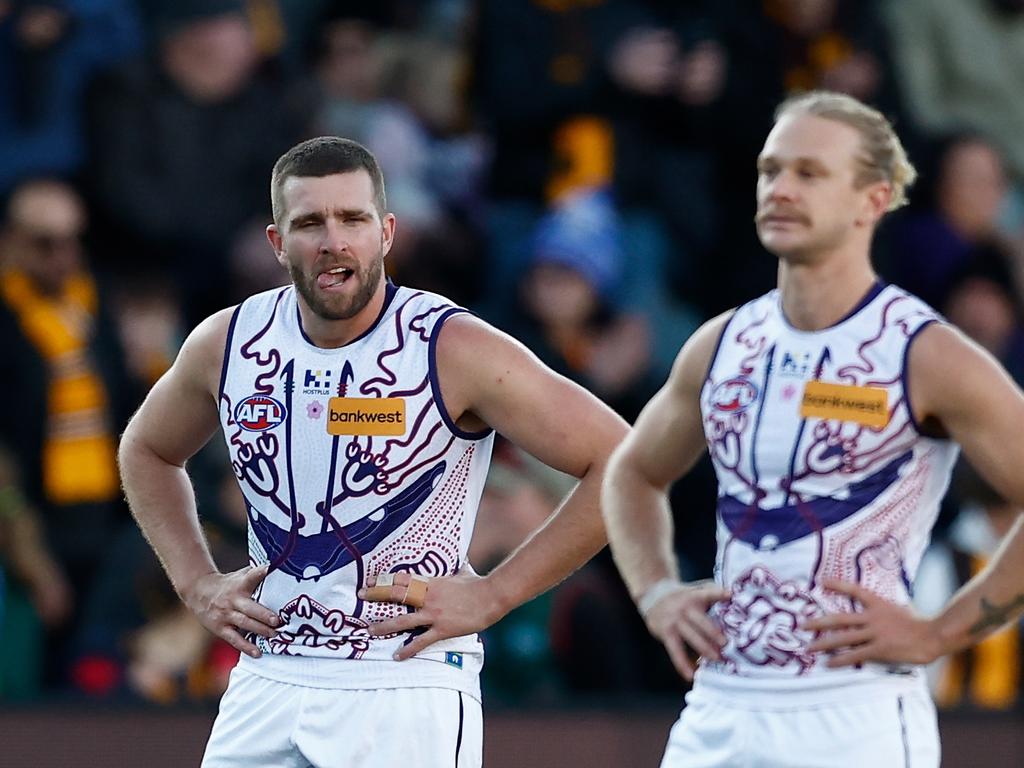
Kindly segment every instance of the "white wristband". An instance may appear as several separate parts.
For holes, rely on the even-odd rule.
[[[663,598],[669,594],[684,588],[685,586],[678,578],[666,577],[656,582],[645,590],[638,600],[636,605],[641,616],[645,618],[654,606]]]

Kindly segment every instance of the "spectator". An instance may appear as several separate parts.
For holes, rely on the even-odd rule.
[[[187,326],[226,303],[227,254],[238,231],[250,218],[266,211],[264,169],[302,133],[304,94],[261,73],[252,31],[241,0],[186,0],[162,3],[156,13],[158,38],[154,53],[145,60],[121,67],[96,88],[92,102],[92,194],[103,218],[104,256],[129,273],[143,253],[148,267],[159,264],[174,276],[184,304]]]
[[[1024,77],[1024,58],[1020,55],[1024,42],[1024,3],[1019,0],[900,0],[888,3],[888,18],[894,41],[894,58],[911,116],[926,131],[937,134],[968,128],[990,136],[1006,159],[1015,182],[1024,182],[1024,101],[1020,99],[1019,85]]]
[[[9,202],[0,239],[0,348],[5,349],[0,376],[0,397],[19,407],[4,409],[0,421],[0,440],[18,449],[22,464],[25,491],[30,503],[39,510],[47,543],[75,593],[76,615],[104,556],[104,548],[118,519],[124,515],[115,459],[116,438],[131,406],[120,348],[105,299],[85,262],[80,239],[86,225],[85,209],[73,189],[58,181],[32,180],[17,186]],[[60,682],[68,654],[73,629],[51,634],[46,678],[51,685]]]
[[[142,41],[134,5],[126,0],[31,0],[24,2],[0,2],[0,196],[9,192],[18,180],[35,175],[71,175],[79,170],[86,156],[85,134],[82,122],[85,92],[94,75],[136,53]]]
[[[69,616],[72,608],[72,590],[45,540],[39,515],[24,499],[17,477],[17,468],[11,453],[5,449],[0,452],[0,632],[5,640],[5,653],[0,663],[0,698],[7,699],[27,698],[39,692],[43,663],[39,648],[39,625],[58,630]]]
[[[1012,273],[1003,253],[992,249],[983,249],[974,255],[973,259],[957,276],[950,291],[944,310],[949,319],[997,358],[1018,383],[1024,382],[1024,316],[1021,311],[1020,292],[1016,290]]]
[[[1014,242],[1002,231],[1000,217],[1006,203],[1007,185],[1005,168],[1001,155],[990,142],[975,134],[957,134],[940,145],[932,181],[934,191],[931,199],[915,205],[915,209],[893,222],[886,236],[887,247],[882,248],[885,274],[934,306],[944,306],[954,279],[970,262],[978,250],[983,248],[996,249],[1008,263],[1016,263],[1015,253],[1023,247],[1020,242]]]
[[[661,382],[661,372],[654,369],[651,331],[648,320],[643,315],[627,314],[616,307],[616,289],[624,275],[620,224],[607,192],[580,193],[565,200],[542,220],[533,236],[532,260],[519,282],[521,308],[507,322],[510,331],[540,356],[552,368],[580,382],[608,403],[629,421]]]

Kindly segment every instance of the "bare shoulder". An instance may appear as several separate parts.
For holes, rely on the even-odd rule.
[[[437,343],[437,358],[439,365],[454,366],[464,372],[487,369],[507,356],[532,355],[526,347],[509,335],[476,316],[466,312],[461,312],[448,318],[438,332]]]
[[[974,354],[980,349],[959,330],[950,324],[941,322],[932,322],[920,331],[913,339],[909,359],[912,365],[925,367],[932,366],[942,366],[953,364],[960,358]]]
[[[549,465],[581,478],[588,468],[604,459],[626,434],[626,423],[590,392],[549,368],[525,346],[507,334],[468,314],[461,314],[450,318],[440,330],[437,340],[436,371],[444,407],[460,429],[476,432],[485,427],[492,428]]]
[[[922,424],[947,432],[959,418],[984,407],[988,402],[1003,399],[1017,389],[997,359],[958,329],[946,323],[935,322],[922,329],[912,341],[907,363],[910,399],[915,418]]]
[[[933,322],[924,328],[912,339],[908,357],[908,366],[913,386],[932,392],[939,392],[945,389],[954,389],[962,385],[965,377],[979,376],[984,377],[997,373],[1002,368],[989,353],[954,326],[940,322]]]
[[[475,431],[487,426],[497,427],[482,411],[482,400],[518,388],[517,377],[530,369],[541,365],[539,360],[523,345],[512,337],[470,313],[458,313],[448,318],[436,333],[436,371],[445,407],[461,428]]]
[[[703,323],[687,340],[676,357],[669,379],[669,387],[674,391],[681,393],[690,393],[699,392],[710,367],[728,323],[735,313],[736,309],[731,309]]]
[[[228,335],[236,307],[232,306],[217,312],[203,320],[188,336],[180,349],[172,371],[177,375],[184,375],[194,382],[199,383],[216,398]]]

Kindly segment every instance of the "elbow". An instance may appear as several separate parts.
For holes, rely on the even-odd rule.
[[[135,418],[133,418],[122,433],[117,452],[118,465],[123,484],[129,478],[146,467],[156,464],[162,464],[173,465],[173,463],[161,456],[147,441]]]

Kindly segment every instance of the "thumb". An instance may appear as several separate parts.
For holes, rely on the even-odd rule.
[[[244,583],[247,588],[254,589],[265,579],[269,572],[270,566],[268,563],[257,567],[251,567],[244,576]]]
[[[716,602],[731,599],[731,590],[721,586],[712,584],[698,588],[697,595],[700,599],[709,605]]]

